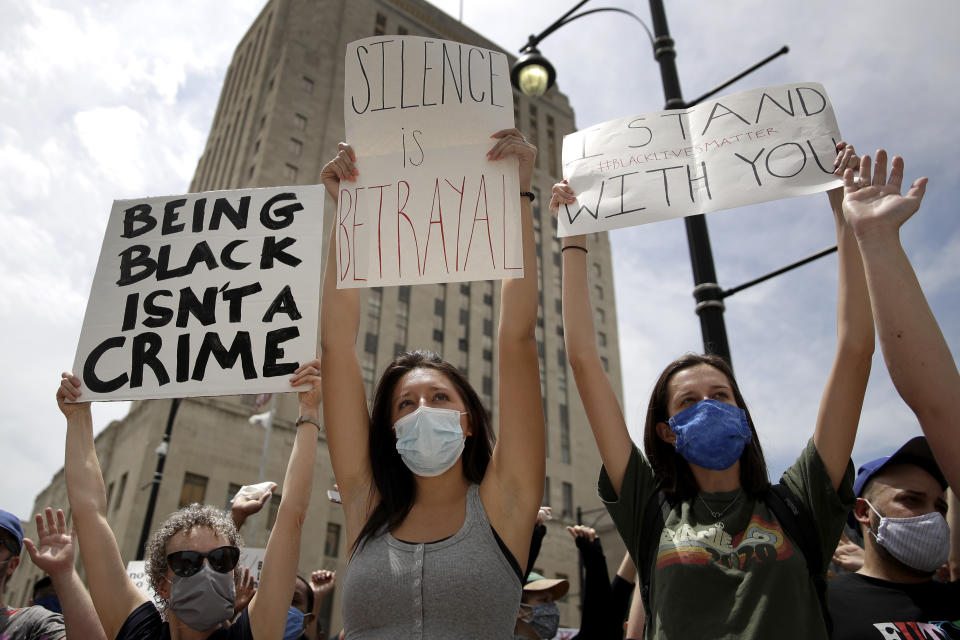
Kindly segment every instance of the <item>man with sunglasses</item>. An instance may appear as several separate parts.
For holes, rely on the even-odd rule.
[[[67,419],[65,469],[67,489],[81,545],[82,556],[91,593],[107,637],[122,640],[242,640],[277,638],[282,634],[296,575],[302,529],[310,497],[319,426],[320,382],[318,359],[299,366],[290,379],[291,387],[307,385],[308,390],[299,393],[300,415],[283,485],[283,495],[267,546],[258,591],[235,623],[228,626],[235,602],[235,573],[241,540],[229,516],[216,508],[194,504],[175,512],[156,530],[147,546],[146,573],[165,615],[138,590],[127,574],[113,533],[106,520],[106,494],[94,444],[90,404],[81,398],[80,379],[64,372],[57,394],[58,405]]]

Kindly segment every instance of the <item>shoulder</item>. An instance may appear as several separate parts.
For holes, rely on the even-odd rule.
[[[162,628],[163,624],[158,610],[152,602],[147,601],[133,610],[124,622],[116,636],[116,640],[149,640],[162,638]]]
[[[51,611],[41,606],[36,605],[15,609],[8,609],[4,612],[4,616],[12,623],[32,628],[49,633],[64,629],[64,620],[61,614]]]

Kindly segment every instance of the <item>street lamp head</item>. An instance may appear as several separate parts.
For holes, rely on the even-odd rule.
[[[529,47],[511,68],[511,83],[529,97],[538,97],[542,95],[554,84],[556,77],[556,72],[552,64],[534,47]]]

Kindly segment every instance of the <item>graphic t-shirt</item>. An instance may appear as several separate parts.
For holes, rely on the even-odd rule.
[[[66,634],[62,615],[48,610],[41,606],[31,606],[17,609],[7,608],[0,610],[0,640],[57,640],[64,638]]]
[[[706,493],[672,506],[662,531],[642,531],[644,513],[658,482],[648,462],[634,446],[618,497],[604,468],[600,470],[599,493],[635,562],[652,543],[650,535],[659,537],[650,593],[652,639],[699,638],[730,638],[827,639],[827,633],[816,592],[808,572],[802,550],[787,537],[773,513],[761,499],[753,499],[741,491]],[[813,516],[823,550],[834,550],[841,534],[844,520],[855,500],[852,492],[853,464],[848,464],[839,492],[834,490],[828,473],[811,439],[793,466],[784,473],[783,481]],[[718,522],[704,502],[715,512],[723,512]],[[824,552],[824,572],[831,553]]]
[[[891,582],[854,573],[847,573],[831,580],[828,593],[830,610],[833,618],[835,640],[921,640],[960,639],[960,582],[945,584],[931,581],[919,584],[905,584]]]

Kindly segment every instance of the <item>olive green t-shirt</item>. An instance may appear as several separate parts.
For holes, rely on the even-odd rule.
[[[730,638],[827,639],[827,634],[816,592],[808,572],[802,550],[787,537],[768,505],[741,492],[700,493],[698,497],[672,506],[662,532],[641,531],[645,509],[657,487],[657,479],[647,460],[633,447],[618,498],[604,469],[600,470],[599,493],[635,561],[650,544],[649,535],[660,536],[651,583],[651,639],[706,638]],[[824,571],[840,537],[844,520],[855,501],[852,489],[854,473],[850,462],[838,492],[834,490],[828,473],[811,439],[793,466],[784,472],[783,481],[806,507],[815,521],[824,553]],[[720,527],[703,501],[715,512],[723,511]]]

